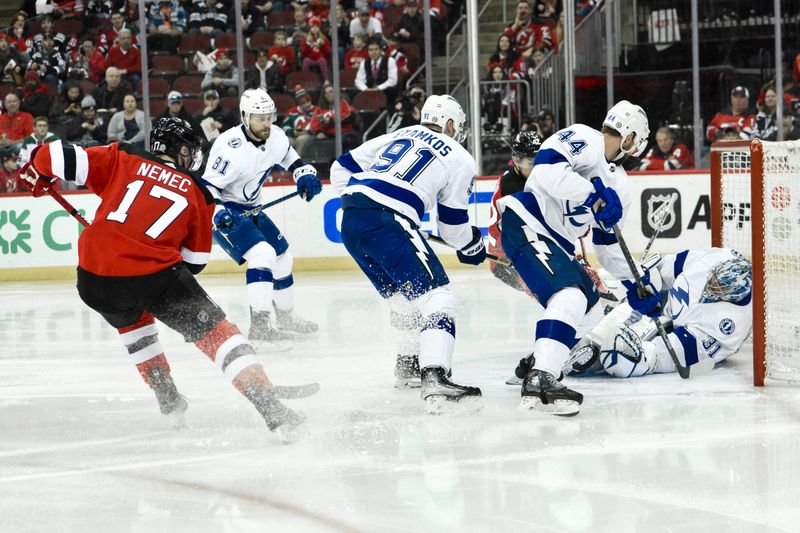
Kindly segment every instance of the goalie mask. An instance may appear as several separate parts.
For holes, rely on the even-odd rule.
[[[700,303],[724,302],[737,303],[741,302],[750,296],[752,287],[752,268],[750,262],[743,258],[736,258],[719,263],[713,267],[701,295]]]
[[[200,168],[203,158],[202,152],[203,140],[196,135],[187,121],[178,117],[169,117],[156,120],[150,135],[150,151],[156,155],[163,154],[173,159],[176,165],[194,171]]]

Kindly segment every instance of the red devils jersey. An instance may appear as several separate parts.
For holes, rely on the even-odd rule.
[[[176,169],[146,152],[119,143],[86,149],[57,141],[39,148],[33,159],[33,165],[40,174],[76,182],[86,186],[102,198],[93,223],[81,235],[79,241],[79,265],[83,269],[100,276],[139,276],[158,272],[182,261],[202,266],[208,261],[211,248],[211,221],[213,213],[213,199],[205,187],[191,174]]]

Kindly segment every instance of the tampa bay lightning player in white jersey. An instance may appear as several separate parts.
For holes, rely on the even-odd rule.
[[[661,294],[665,295],[665,304],[660,317],[668,332],[668,338],[681,364],[688,367],[709,358],[718,363],[737,353],[752,331],[752,270],[750,262],[734,249],[713,248],[708,250],[688,250],[646,263],[645,268],[656,284],[661,280]],[[654,373],[676,372],[676,368],[662,339],[658,336],[653,320],[633,310],[627,303],[622,303],[606,316],[587,336],[600,349],[596,351],[597,362],[609,374],[616,377],[634,377]]]
[[[431,95],[421,109],[421,125],[404,128],[369,141],[358,148],[342,155],[331,168],[331,184],[342,197],[342,237],[345,247],[382,296],[395,303],[393,325],[408,332],[407,352],[398,354],[397,378],[411,381],[415,374],[421,378],[421,394],[429,414],[454,409],[458,403],[475,407],[481,393],[478,388],[458,385],[448,380],[455,339],[455,312],[458,302],[448,289],[449,281],[442,265],[418,229],[424,213],[437,207],[439,234],[456,249],[460,262],[477,265],[486,258],[485,244],[478,228],[470,226],[467,209],[476,174],[476,161],[460,144],[466,136],[466,117],[457,101],[449,96]],[[398,300],[406,301],[406,307],[401,309]]]
[[[621,222],[630,202],[625,171],[615,164],[628,156],[641,154],[647,146],[649,131],[647,116],[641,108],[626,101],[620,101],[607,113],[601,132],[578,123],[556,133],[545,141],[536,155],[534,166],[522,192],[498,200],[498,206],[502,211],[502,247],[527,286],[546,309],[535,326],[534,363],[523,382],[521,407],[567,416],[576,414],[584,397],[559,382],[557,377],[578,339],[600,321],[602,312],[596,287],[582,266],[575,259],[575,241],[591,228],[594,247],[601,265],[612,275],[626,283],[632,277],[611,228]],[[648,305],[659,305],[654,295],[642,302]]]
[[[248,217],[242,217],[241,213],[263,204],[262,187],[274,167],[292,172],[299,192],[308,202],[321,191],[321,185],[313,166],[303,162],[297,153],[290,145],[284,132],[273,124],[277,111],[274,103],[264,89],[249,89],[243,93],[240,103],[242,124],[225,131],[214,141],[203,177],[217,204],[214,220],[217,229],[214,233],[215,240],[239,264],[248,263],[246,274],[247,289],[251,312],[251,324],[249,335],[250,340],[285,341],[296,335],[314,334],[317,330],[317,324],[299,318],[293,311],[294,302],[292,268],[292,257],[286,240],[280,231],[264,212]],[[274,303],[276,311],[277,330],[270,317]]]

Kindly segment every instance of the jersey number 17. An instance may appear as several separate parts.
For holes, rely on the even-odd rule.
[[[164,198],[173,202],[167,209],[144,233],[153,239],[157,239],[169,226],[188,206],[188,200],[181,195],[157,185],[151,185],[148,195],[154,198]],[[128,216],[128,212],[136,198],[146,183],[141,180],[136,180],[127,185],[127,190],[117,209],[109,213],[106,218],[120,223],[124,223]]]

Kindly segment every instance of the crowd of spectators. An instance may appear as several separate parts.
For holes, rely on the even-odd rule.
[[[21,154],[23,163],[30,148],[60,138],[86,146],[118,140],[143,144],[146,117],[142,111],[141,49],[146,40],[151,83],[164,79],[166,89],[149,90],[151,115],[185,117],[210,144],[223,131],[239,122],[236,110],[240,78],[246,88],[263,87],[279,101],[279,123],[290,134],[292,142],[301,148],[312,139],[324,141],[334,136],[334,117],[332,55],[337,54],[343,82],[340,105],[343,132],[352,145],[377,117],[397,121],[415,113],[406,113],[406,80],[426,59],[422,40],[425,17],[415,0],[338,0],[336,24],[330,22],[330,0],[244,0],[241,5],[243,31],[245,38],[245,69],[236,67],[235,10],[231,0],[162,0],[146,3],[146,35],[139,35],[139,6],[136,0],[23,0],[11,26],[0,31],[0,96],[3,108],[0,117],[0,156],[11,150]],[[461,11],[463,0],[431,0],[430,18],[436,42],[434,54],[443,49],[443,34]],[[354,100],[361,93],[382,93],[383,98],[364,98],[358,108]],[[176,80],[189,77],[198,79],[177,89]],[[168,58],[176,59],[163,71],[155,64]],[[334,50],[331,37],[335,31],[339,47]],[[386,126],[375,128],[374,135],[384,131]]]
[[[262,87],[276,97],[280,112],[279,123],[298,150],[330,140],[334,133],[332,54],[338,55],[343,89],[339,106],[346,143],[355,144],[382,109],[388,111],[388,132],[417,122],[425,94],[420,85],[408,86],[407,79],[427,57],[422,39],[426,15],[430,18],[434,38],[432,54],[441,53],[449,25],[461,14],[461,0],[431,0],[431,11],[425,14],[413,0],[339,0],[335,24],[330,22],[330,0],[243,0],[242,25],[246,39],[245,68],[240,72],[235,63],[235,39],[231,40],[236,15],[230,0],[162,0],[146,4],[146,35],[138,35],[138,5],[134,0],[24,1],[11,26],[0,33],[0,97],[5,111],[0,115],[0,157],[10,150],[19,152],[23,162],[31,147],[60,138],[88,146],[116,140],[143,144],[145,118],[142,108],[140,44],[147,41],[151,79],[164,81],[166,88],[149,94],[152,116],[183,116],[210,143],[223,131],[237,123],[238,86],[241,78],[245,87]],[[485,86],[482,118],[484,135],[509,138],[518,130],[535,130],[545,139],[554,130],[554,109],[526,109],[522,86],[507,84],[508,80],[530,81],[550,74],[547,62],[564,41],[564,12],[561,0],[518,0],[486,66],[486,79],[496,83]],[[707,142],[729,137],[775,140],[781,127],[787,140],[800,137],[795,109],[800,96],[800,66],[784,82],[784,121],[778,125],[775,111],[778,97],[773,81],[762,87],[753,106],[747,84],[736,85],[730,93],[730,108],[721,110],[708,123]],[[694,166],[692,154],[673,129],[655,128],[654,143],[641,162],[641,169],[680,169]],[[598,4],[596,0],[575,2],[576,17],[585,16]],[[153,64],[159,57],[176,58],[179,66],[162,72]],[[177,80],[188,77],[197,81],[177,90]],[[339,46],[335,50],[331,38],[335,32]]]

